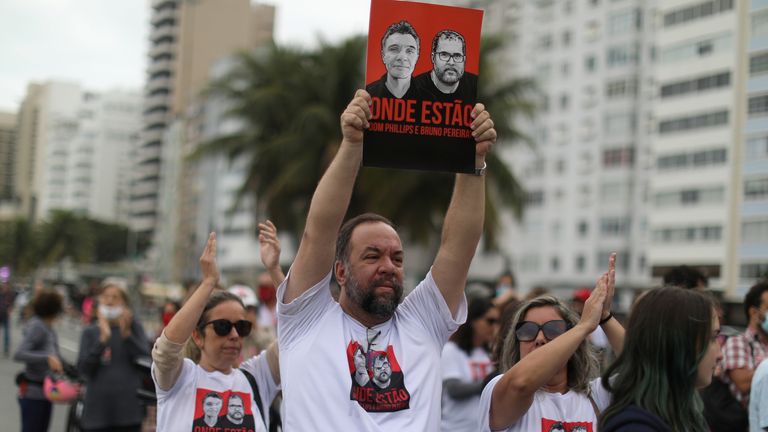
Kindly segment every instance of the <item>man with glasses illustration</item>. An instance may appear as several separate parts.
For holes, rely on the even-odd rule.
[[[430,99],[444,101],[460,100],[471,103],[475,101],[477,88],[477,75],[465,71],[466,55],[466,45],[464,37],[456,31],[450,30],[442,30],[435,35],[432,44],[431,58],[433,66],[432,70],[419,75],[414,78],[413,85],[424,99]]]

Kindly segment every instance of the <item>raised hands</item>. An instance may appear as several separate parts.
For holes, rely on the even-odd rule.
[[[279,261],[281,250],[280,242],[277,236],[277,230],[275,226],[269,219],[264,222],[258,224],[259,230],[258,238],[260,245],[260,256],[262,263],[268,271],[269,270],[279,266]]]
[[[214,286],[218,283],[220,275],[216,260],[216,235],[213,231],[209,236],[200,260],[200,266],[204,283],[205,281],[212,282]]]
[[[616,254],[612,253],[609,259],[609,270],[599,278],[590,296],[585,303],[580,322],[583,323],[593,330],[599,325],[602,320],[610,316],[613,297],[615,290],[615,264]]]
[[[344,140],[352,144],[361,145],[363,140],[363,131],[369,127],[369,120],[371,116],[370,106],[371,102],[371,96],[364,90],[357,90],[353,99],[349,104],[341,116],[341,128]]]
[[[474,107],[472,113],[473,121],[471,125],[472,135],[476,142],[476,162],[484,162],[486,156],[490,151],[497,138],[497,134],[494,128],[494,123],[485,107],[482,103],[477,103]]]

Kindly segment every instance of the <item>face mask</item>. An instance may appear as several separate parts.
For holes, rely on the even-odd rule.
[[[508,284],[501,284],[497,286],[496,291],[496,297],[498,297],[505,293],[509,290],[512,289],[512,286]]]
[[[115,306],[99,305],[98,310],[100,315],[104,317],[108,321],[114,320],[121,316],[123,312],[123,306]]]
[[[763,319],[760,325],[763,330],[768,333],[768,314],[766,314]]]

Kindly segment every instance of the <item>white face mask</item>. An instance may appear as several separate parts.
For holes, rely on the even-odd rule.
[[[117,305],[118,306],[99,305],[98,310],[100,315],[104,317],[107,320],[114,320],[121,316],[123,312],[123,306]]]

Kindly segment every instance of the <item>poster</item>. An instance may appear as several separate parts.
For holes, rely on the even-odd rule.
[[[471,111],[476,101],[480,39],[483,11],[479,10],[395,0],[372,0],[370,17],[366,71],[366,89],[372,96],[370,128],[364,133],[363,166],[473,173],[475,168],[475,142],[471,134]]]

